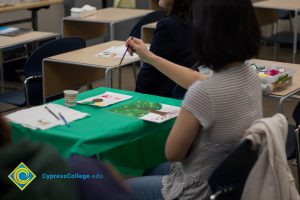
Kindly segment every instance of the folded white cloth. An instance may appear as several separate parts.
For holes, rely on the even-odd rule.
[[[81,8],[77,8],[75,7],[71,9],[71,17],[77,17],[75,18],[86,17],[92,15],[96,13],[96,7],[93,7],[89,5],[85,5]]]

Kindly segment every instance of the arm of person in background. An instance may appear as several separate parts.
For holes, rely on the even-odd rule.
[[[164,74],[172,80],[182,87],[186,89],[193,83],[197,80],[203,80],[207,79],[207,77],[199,72],[173,63],[150,52],[145,44],[142,40],[135,38],[131,38],[131,37],[127,39],[126,44],[129,48],[128,51],[132,56],[133,52],[137,53],[142,61],[143,61],[150,64],[156,68],[162,73]]]

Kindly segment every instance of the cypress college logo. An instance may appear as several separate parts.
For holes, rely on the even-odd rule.
[[[19,189],[23,191],[36,177],[36,176],[22,161],[8,176],[8,177]]]

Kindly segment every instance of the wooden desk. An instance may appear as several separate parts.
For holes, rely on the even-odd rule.
[[[294,11],[295,15],[294,20],[294,28],[293,33],[294,31],[293,46],[293,63],[295,63],[296,54],[297,50],[297,25],[298,11],[300,11],[300,1],[298,0],[265,0],[267,1],[262,1],[254,2],[253,5],[256,8],[272,9],[281,10],[287,10]]]
[[[62,92],[64,90],[68,89],[77,88],[101,79],[101,78],[105,78],[105,82],[107,87],[112,87],[112,70],[118,67],[121,58],[114,58],[96,57],[95,55],[100,52],[113,46],[119,46],[124,45],[125,41],[111,41],[106,43],[105,43],[70,52],[51,57],[44,59],[43,64],[43,83],[44,93],[43,97],[46,98]],[[135,62],[139,60],[139,58],[131,58],[127,59],[125,58],[122,63],[122,66]]]
[[[136,9],[114,8],[107,8],[103,9],[97,10],[96,14],[86,17],[82,18],[78,18],[70,17],[63,18],[63,36],[70,36],[75,35],[80,36],[85,39],[90,39],[102,36],[109,32],[109,36],[110,40],[115,39],[115,33],[114,28],[115,24],[142,17],[151,12],[153,12],[152,10]]]
[[[156,28],[157,22],[155,22],[153,23],[147,24],[142,26],[141,35],[141,39],[146,43],[151,43],[152,41],[153,35]]]
[[[41,0],[37,2],[26,2],[20,3],[13,5],[4,6],[0,7],[0,14],[7,12],[10,12],[22,10],[30,10],[31,12],[31,18],[29,18],[18,20],[11,21],[3,23],[0,24],[0,26],[6,26],[8,25],[21,23],[28,22],[32,22],[32,27],[34,30],[38,30],[38,11],[43,8],[49,8],[50,5],[59,4],[63,3],[63,0]]]
[[[252,59],[246,62],[252,63],[259,64],[266,66],[281,66],[287,68],[291,68],[296,70],[295,74],[293,76],[293,81],[291,85],[281,90],[277,90],[273,91],[270,95],[267,96],[278,98],[280,99],[279,103],[278,112],[283,113],[283,105],[286,99],[291,97],[295,94],[299,92],[300,92],[300,65],[298,64],[294,64],[279,62],[264,60],[256,59]]]
[[[3,64],[4,60],[3,55],[3,51],[7,50],[10,48],[20,45],[25,45],[30,43],[39,41],[53,38],[57,38],[59,35],[55,33],[41,32],[37,32],[33,31],[35,32],[31,32],[17,36],[0,36],[0,72],[1,76],[0,79],[1,89],[1,93],[5,92],[4,91],[4,79]]]

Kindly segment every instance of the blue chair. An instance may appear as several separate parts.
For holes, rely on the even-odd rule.
[[[42,62],[44,58],[56,55],[86,47],[85,40],[79,37],[67,37],[48,42],[38,48],[28,59],[25,64],[24,68],[25,78],[24,85],[24,89],[7,93],[0,95],[0,102],[2,102],[15,105],[19,107],[25,106],[29,107],[33,105],[38,105],[43,104],[43,95],[42,72]],[[53,98],[47,100],[49,101],[53,100]]]

